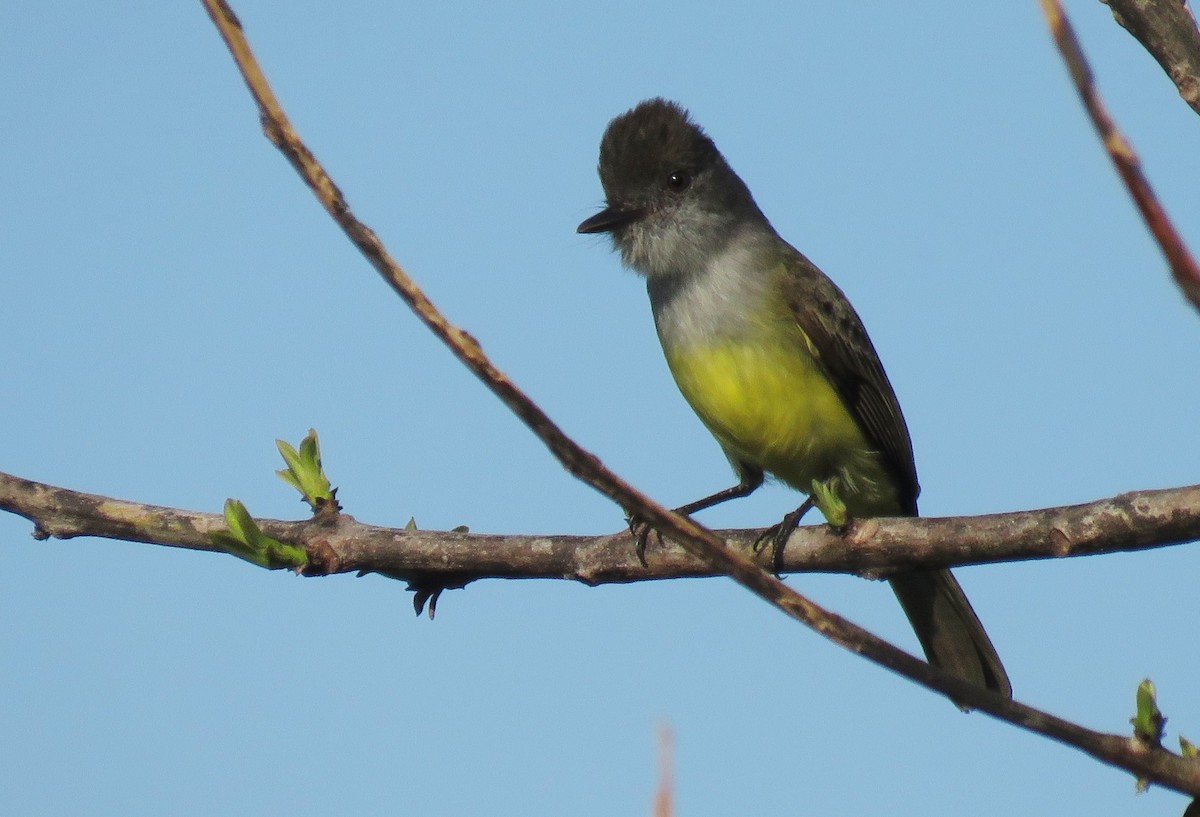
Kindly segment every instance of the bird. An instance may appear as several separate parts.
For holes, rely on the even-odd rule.
[[[781,548],[805,511],[815,504],[834,528],[858,519],[886,516],[917,517],[919,487],[911,439],[897,398],[863,323],[841,289],[810,260],[780,237],[713,141],[680,103],[654,97],[613,118],[602,137],[597,167],[606,205],[576,228],[580,234],[608,234],[624,265],[644,277],[655,325],[669,369],[682,394],[729,459],[738,483],[676,509],[687,515],[754,492],[768,476],[808,496],[803,504],[766,532]],[[1011,698],[1011,683],[997,652],[954,575],[947,569],[910,569],[887,577],[931,664],[960,679]]]

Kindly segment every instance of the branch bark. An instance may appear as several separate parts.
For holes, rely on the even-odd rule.
[[[1200,540],[1200,485],[1168,489],[1137,491],[1084,504],[975,517],[871,519],[856,523],[842,536],[823,525],[800,527],[789,540],[782,562],[784,571],[845,573],[877,578],[904,569],[1071,557],[1157,548]],[[639,563],[628,531],[597,536],[547,535],[498,535],[398,529],[364,524],[345,513],[332,518],[300,521],[256,520],[268,536],[306,548],[311,563],[300,572],[311,576],[350,572],[375,573],[416,582],[455,585],[486,578],[575,580],[591,585],[662,579],[718,576],[721,572],[669,540],[649,545],[647,567]],[[75,491],[0,473],[0,508],[31,520],[37,539],[89,536],[224,553],[207,535],[226,526],[222,515],[156,506]],[[715,532],[734,550],[766,567],[770,554],[753,551],[759,530],[725,530]]]
[[[1183,0],[1100,0],[1108,5],[1116,21],[1124,28],[1153,56],[1177,87],[1180,95],[1196,112],[1200,114],[1200,33],[1188,3]]]

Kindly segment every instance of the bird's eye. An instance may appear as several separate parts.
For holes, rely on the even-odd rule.
[[[693,179],[692,175],[686,171],[682,170],[671,172],[667,179],[667,185],[669,189],[678,192],[685,190],[691,183]]]

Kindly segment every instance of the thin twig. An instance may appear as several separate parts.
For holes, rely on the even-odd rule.
[[[673,773],[674,757],[674,740],[673,731],[669,725],[664,724],[659,727],[658,734],[658,759],[659,779],[654,801],[653,813],[654,817],[674,817],[675,812],[674,803],[674,777]]]
[[[290,160],[332,216],[383,277],[440,339],[544,442],[569,472],[640,516],[691,552],[794,618],[806,624],[838,644],[931,689],[939,690],[951,699],[1080,749],[1101,761],[1128,770],[1141,777],[1187,793],[1200,794],[1200,765],[1159,749],[1148,749],[1125,737],[1092,731],[944,674],[845,619],[819,607],[723,543],[717,536],[688,519],[671,513],[605,468],[596,457],[578,446],[491,364],[475,340],[448,322],[387,253],[373,232],[352,216],[343,196],[295,133],[257,66],[238,20],[224,0],[202,0],[229,47],[260,110],[266,134]]]
[[[1126,186],[1144,220],[1164,253],[1177,283],[1192,304],[1200,310],[1200,267],[1174,226],[1142,172],[1138,157],[1107,111],[1096,87],[1093,74],[1065,12],[1059,0],[1040,0],[1052,34],[1066,64],[1073,82],[1109,156]]]

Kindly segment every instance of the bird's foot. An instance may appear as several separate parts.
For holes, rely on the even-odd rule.
[[[766,529],[755,541],[753,549],[756,554],[760,553],[769,544],[771,548],[771,557],[772,571],[777,577],[781,575],[783,564],[783,556],[787,541],[791,535],[795,531],[804,515],[815,505],[814,500],[810,497],[800,506],[793,511],[788,513],[780,522]]]
[[[648,541],[652,532],[655,536],[659,545],[663,544],[661,532],[653,528],[650,523],[635,514],[627,514],[626,521],[635,541],[635,553],[642,567],[649,567],[645,556]]]

